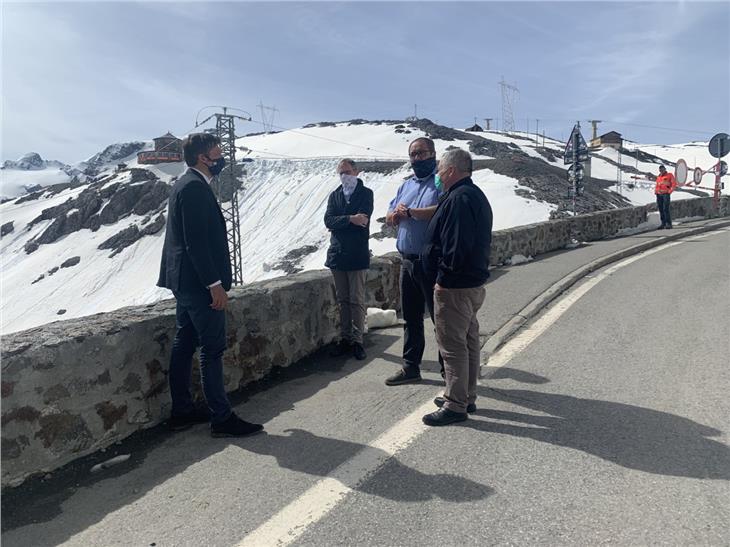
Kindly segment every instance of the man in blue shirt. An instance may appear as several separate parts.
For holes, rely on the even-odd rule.
[[[436,209],[441,191],[435,186],[436,154],[433,140],[423,137],[414,140],[409,147],[409,157],[415,174],[403,182],[399,188],[395,197],[390,203],[386,219],[389,225],[398,227],[397,248],[402,258],[400,281],[401,307],[405,323],[404,328],[403,364],[401,369],[394,375],[386,379],[386,385],[393,386],[421,381],[420,366],[425,346],[424,329],[424,313],[427,308],[433,322],[433,285],[429,285],[424,272],[420,257],[425,241],[427,226]],[[443,362],[439,353],[439,361],[443,369]]]

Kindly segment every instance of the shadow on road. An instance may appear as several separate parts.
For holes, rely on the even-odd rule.
[[[583,451],[624,467],[655,474],[702,479],[730,480],[730,447],[709,437],[720,436],[721,431],[679,416],[633,405],[518,389],[502,389],[480,388],[480,396],[503,401],[545,414],[545,416],[502,410],[478,409],[475,416],[491,420],[471,419],[463,425],[482,431],[517,436]],[[526,426],[501,423],[497,420],[522,423]]]
[[[310,475],[339,477],[336,468],[351,459],[363,450],[377,451],[385,460],[387,456],[385,452],[365,445],[316,435],[302,429],[291,429],[286,431],[287,435],[261,435],[246,443],[241,443],[241,448],[257,454],[273,456],[280,467]],[[429,475],[406,466],[393,457],[388,460],[377,472],[360,484],[342,481],[349,487],[363,492],[397,501],[416,502],[438,498],[451,502],[468,502],[486,498],[494,491],[489,487],[464,478],[448,474]]]
[[[49,523],[44,545],[56,545],[103,519],[106,515],[141,498],[148,492],[191,466],[223,450],[233,442],[227,439],[209,439],[205,425],[198,426],[192,430],[173,434],[162,424],[153,428],[137,432],[119,444],[71,463],[53,472],[50,479],[32,478],[18,488],[2,491],[2,533],[32,524]],[[284,412],[294,409],[298,402],[309,398],[330,384],[358,370],[383,354],[398,336],[382,330],[367,337],[365,345],[370,357],[363,361],[342,357],[328,357],[328,346],[286,368],[276,368],[265,378],[229,395],[234,408],[256,395],[262,403],[257,405],[252,416],[250,408],[236,410],[245,419],[266,422]],[[98,474],[89,474],[92,466],[120,454],[131,454],[130,460]],[[77,494],[83,497],[84,511],[68,511],[68,501]],[[138,487],[133,491],[126,484],[133,484]],[[103,488],[98,488],[100,482],[106,482]],[[52,521],[59,517],[58,524]]]

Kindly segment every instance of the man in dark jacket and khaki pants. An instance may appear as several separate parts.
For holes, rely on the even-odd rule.
[[[436,398],[434,402],[440,409],[423,417],[423,423],[433,426],[441,426],[467,419],[467,413],[476,411],[476,389],[480,365],[480,345],[477,313],[485,299],[484,284],[489,276],[488,270],[492,227],[492,210],[486,196],[471,180],[472,160],[469,153],[459,148],[445,152],[439,163],[437,176],[446,192],[442,197],[428,228],[422,260],[434,284],[434,313],[437,343],[444,360],[446,389],[443,397]]]
[[[359,360],[366,359],[366,354],[363,347],[363,334],[366,316],[365,297],[365,283],[370,261],[369,244],[369,223],[373,210],[373,192],[364,186],[363,182],[357,177],[359,173],[355,162],[350,159],[343,159],[338,163],[337,170],[341,185],[330,194],[324,219],[325,225],[331,233],[331,239],[325,266],[331,269],[334,278],[341,323],[341,338],[332,355],[341,355],[351,352]]]

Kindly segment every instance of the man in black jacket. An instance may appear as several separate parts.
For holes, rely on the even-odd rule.
[[[373,192],[364,186],[363,181],[356,177],[359,173],[355,162],[350,159],[342,159],[336,169],[342,184],[330,194],[324,219],[325,226],[331,231],[331,239],[325,266],[331,269],[334,279],[341,324],[341,338],[331,355],[342,355],[351,351],[359,361],[367,358],[363,346],[363,333],[366,315],[365,298],[365,283],[370,261],[369,242],[369,221],[373,211]]]
[[[476,411],[476,388],[480,364],[480,346],[477,313],[485,299],[484,284],[489,276],[488,270],[492,227],[492,211],[486,196],[471,180],[472,160],[469,153],[459,148],[445,152],[439,164],[437,176],[446,192],[441,198],[436,211],[429,224],[422,260],[434,285],[434,311],[437,342],[445,363],[446,388],[443,397],[436,398],[434,402],[441,409],[423,417],[423,422],[429,425],[438,426],[466,420],[468,412]]]
[[[225,222],[214,194],[209,185],[213,177],[219,174],[225,165],[218,138],[208,133],[190,134],[183,144],[184,159],[189,168],[174,184],[169,199],[165,241],[163,247],[158,285],[172,290],[177,302],[176,313],[176,333],[172,348],[169,370],[169,380],[172,402],[172,413],[168,424],[171,429],[177,431],[185,429],[196,423],[211,421],[211,433],[213,437],[244,436],[261,431],[263,426],[246,422],[233,413],[225,391],[222,368],[222,356],[226,348],[225,313],[228,298],[226,292],[231,288],[232,276]],[[192,356],[200,345],[200,373],[208,410],[195,408],[190,390],[192,363]]]

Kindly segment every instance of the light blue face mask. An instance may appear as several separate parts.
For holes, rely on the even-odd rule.
[[[438,173],[435,175],[435,179],[434,182],[436,187],[439,192],[443,192],[443,183]]]

